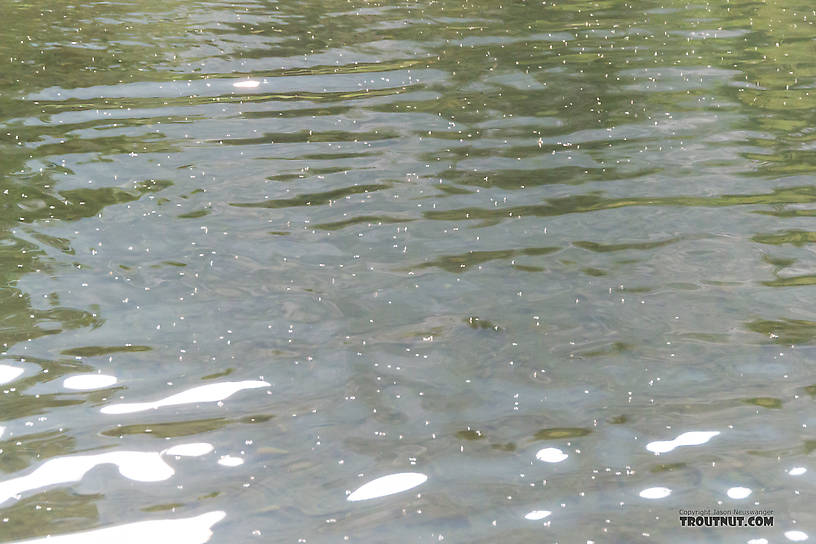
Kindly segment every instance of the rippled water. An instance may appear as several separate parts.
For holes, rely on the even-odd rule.
[[[816,254],[815,12],[809,2],[536,2],[520,0],[402,2],[254,0],[5,1],[0,28],[0,477],[0,541],[7,542],[59,535],[47,542],[353,542],[787,542],[813,536],[814,373]],[[773,508],[773,528],[682,528],[678,508]]]

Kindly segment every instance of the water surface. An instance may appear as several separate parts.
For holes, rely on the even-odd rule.
[[[243,0],[6,1],[0,38],[0,541],[113,542],[129,535],[158,542],[670,542],[786,542],[812,535],[816,326],[816,225],[816,67],[813,54],[815,13],[808,2],[623,2]],[[774,509],[774,528],[682,529],[678,508]]]

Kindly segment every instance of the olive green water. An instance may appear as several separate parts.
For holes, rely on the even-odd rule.
[[[130,0],[120,2],[5,0],[0,27],[0,340],[6,383],[0,385],[0,542],[222,512],[209,542],[621,542],[789,542],[813,535],[816,357],[816,13],[809,2],[534,2],[503,0],[433,2]],[[678,508],[774,509],[773,528],[682,528]],[[376,477],[405,472],[423,473],[428,481],[408,491],[358,502],[347,495]],[[154,452],[172,471],[140,478],[110,463],[124,452]],[[674,446],[656,456],[646,444],[673,440],[686,432],[711,433],[703,443]],[[71,389],[65,379],[101,374],[118,380],[89,390]],[[214,450],[197,456],[173,456],[166,449],[194,442]],[[230,396],[189,394],[201,385],[236,388]],[[79,477],[58,480],[89,455],[96,460]],[[57,477],[37,479],[51,460],[62,464]],[[75,542],[116,542],[94,533]]]

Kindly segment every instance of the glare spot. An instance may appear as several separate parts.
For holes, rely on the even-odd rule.
[[[524,516],[525,519],[535,521],[543,519],[551,515],[551,511],[543,510],[535,510],[528,513]]]
[[[541,461],[551,463],[556,463],[561,462],[568,458],[568,454],[566,454],[561,450],[557,448],[546,448],[539,450],[536,454],[536,458]]]
[[[743,499],[747,497],[752,493],[751,489],[743,487],[733,487],[729,489],[728,488],[727,493],[728,497],[735,499]]]
[[[655,441],[647,444],[646,449],[656,454],[665,453],[669,452],[680,446],[694,446],[704,444],[714,437],[721,433],[718,431],[696,431],[684,433],[669,441]]]
[[[63,381],[63,385],[66,389],[81,390],[88,390],[104,388],[111,386],[117,382],[117,378],[114,376],[99,374],[87,374],[83,375],[80,375],[68,377]]]
[[[170,448],[162,452],[167,455],[195,457],[204,455],[213,451],[214,447],[208,443],[191,443],[187,444],[181,444]]]
[[[162,458],[163,454],[186,456],[196,456],[205,454],[212,450],[212,445],[205,443],[180,444],[162,452],[148,451],[114,451],[93,455],[78,455],[53,458],[43,463],[29,474],[0,482],[0,504],[27,491],[33,491],[54,485],[80,482],[90,470],[100,465],[111,464],[116,465],[121,475],[130,480],[140,482],[157,482],[167,480],[175,474],[174,469]]]
[[[220,465],[228,467],[235,467],[240,465],[244,463],[243,458],[226,455],[219,458],[218,463]]]
[[[53,536],[18,542],[18,544],[109,544],[113,542],[129,543],[142,542],[173,542],[173,544],[203,544],[209,541],[212,534],[211,527],[227,515],[222,511],[213,511],[189,518],[149,520],[70,534]]]
[[[417,473],[398,473],[381,477],[365,484],[352,493],[347,498],[348,501],[356,501],[367,500],[386,496],[402,492],[418,486],[424,483],[428,478],[425,474]]]
[[[664,487],[654,487],[642,490],[639,494],[640,498],[651,499],[661,499],[666,497],[671,494],[671,489]]]
[[[40,489],[52,485],[77,482],[81,480],[87,472],[99,465],[108,464],[116,464],[121,475],[130,480],[142,482],[156,482],[168,479],[176,472],[161,457],[158,452],[117,451],[95,455],[60,457],[47,461],[27,475],[0,482],[0,504],[11,498],[24,492]]]
[[[10,382],[20,376],[25,371],[21,368],[15,367],[7,365],[0,365],[0,384],[4,384]]]
[[[101,412],[105,414],[122,414],[140,412],[167,406],[208,402],[217,402],[225,399],[237,392],[243,390],[271,386],[267,381],[241,381],[239,382],[227,382],[217,383],[196,387],[168,397],[152,402],[111,404],[102,408]]]

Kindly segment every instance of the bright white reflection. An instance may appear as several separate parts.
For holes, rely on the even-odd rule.
[[[101,412],[107,414],[124,414],[145,411],[167,406],[207,402],[215,402],[223,400],[242,390],[271,386],[267,381],[240,381],[238,382],[224,382],[210,384],[193,388],[171,396],[152,402],[111,404],[102,408]]]
[[[784,536],[788,539],[792,541],[799,542],[803,541],[808,540],[808,536],[805,532],[794,530],[784,532]]]
[[[79,390],[88,390],[104,388],[113,385],[117,382],[117,378],[114,376],[99,374],[83,374],[66,378],[63,382],[63,386],[68,389]]]
[[[233,83],[233,86],[237,88],[255,88],[259,86],[260,82],[255,80],[244,80]]]
[[[28,475],[0,482],[0,504],[20,493],[56,484],[76,482],[81,480],[88,471],[100,464],[116,464],[120,473],[128,479],[144,482],[154,482],[168,479],[174,474],[174,470],[162,460],[158,452],[119,451],[93,455],[55,458],[44,463]]]
[[[568,458],[568,455],[561,450],[557,448],[545,448],[540,450],[536,453],[536,457],[538,460],[550,463],[556,463],[561,462]]]
[[[807,469],[804,467],[794,467],[788,471],[788,474],[792,476],[798,476],[803,474],[807,472]],[[0,433],[1,436],[3,434],[1,433]]]
[[[639,494],[640,498],[651,499],[661,499],[666,497],[670,495],[672,491],[668,488],[662,487],[655,487],[642,490]]]
[[[0,365],[0,384],[8,383],[12,381],[21,375],[25,371],[21,368],[15,367],[7,365]]]
[[[747,497],[751,495],[752,491],[751,489],[743,487],[732,487],[727,490],[727,494],[729,498],[736,499],[742,499]]]
[[[535,521],[543,519],[551,515],[551,511],[543,510],[535,510],[528,513],[524,516],[525,519]]]
[[[672,440],[668,441],[655,441],[647,444],[646,449],[656,454],[665,453],[669,452],[680,446],[694,446],[704,444],[714,437],[721,433],[718,431],[695,431],[683,433]]]
[[[214,448],[210,443],[192,443],[188,444],[181,444],[170,448],[162,452],[167,455],[180,456],[187,456],[192,457],[201,456],[211,452]]]
[[[226,455],[219,458],[218,464],[223,466],[232,467],[238,466],[244,463],[243,458]]]
[[[35,490],[53,485],[78,482],[92,469],[102,464],[115,464],[121,475],[130,480],[141,482],[156,482],[169,479],[175,473],[174,469],[162,459],[162,453],[172,452],[173,448],[163,452],[115,451],[92,455],[81,455],[55,458],[47,461],[27,475],[0,482],[0,504],[25,492]],[[202,455],[206,452],[200,443],[175,446],[176,451],[182,451],[184,455]]]
[[[359,501],[382,497],[402,492],[418,486],[424,483],[429,478],[425,475],[420,473],[398,473],[381,477],[365,484],[352,493],[347,498],[348,501]]]
[[[212,511],[198,516],[187,518],[155,520],[132,523],[83,532],[22,541],[14,544],[110,544],[115,542],[121,544],[130,544],[154,542],[159,543],[186,544],[203,544],[209,541],[212,535],[211,527],[225,517],[225,511]]]
[[[6,428],[4,426],[0,426],[0,437],[1,439],[4,433]]]

